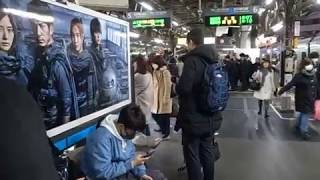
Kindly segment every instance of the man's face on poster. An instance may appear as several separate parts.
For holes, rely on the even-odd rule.
[[[0,50],[5,51],[5,52],[9,51],[12,45],[14,37],[14,31],[12,23],[10,21],[9,16],[5,15],[0,21]]]
[[[84,36],[82,32],[81,31],[78,26],[74,25],[72,28],[71,41],[72,39],[72,45],[75,51],[80,52],[82,51],[83,47],[83,41],[84,37],[82,36]]]
[[[95,42],[97,45],[101,45],[101,40],[102,34],[98,32],[95,32],[94,34],[94,38]]]
[[[33,22],[33,29],[36,35],[37,35],[37,39],[38,45],[42,47],[46,47],[46,46],[50,45],[53,33],[53,25],[49,23],[39,22],[40,21],[37,21]]]

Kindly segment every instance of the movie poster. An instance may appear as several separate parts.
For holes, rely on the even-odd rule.
[[[13,80],[28,90],[43,112],[43,120],[48,130],[76,120],[80,118],[89,120],[110,112],[131,102],[129,58],[128,53],[129,43],[127,22],[72,4],[66,6],[52,1],[28,0],[0,0],[0,76]]]

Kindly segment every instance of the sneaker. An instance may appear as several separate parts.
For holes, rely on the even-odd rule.
[[[303,132],[305,133],[301,133],[301,138],[306,141],[309,141],[311,138],[311,134],[308,132]]]
[[[170,135],[166,135],[162,137],[162,141],[167,141],[171,139]]]

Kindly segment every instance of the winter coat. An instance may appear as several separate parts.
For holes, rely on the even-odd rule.
[[[196,48],[189,52],[184,58],[184,66],[182,75],[176,88],[177,92],[179,96],[179,101],[180,109],[177,118],[178,122],[177,125],[181,126],[184,134],[189,134],[195,136],[209,136],[213,133],[220,128],[222,117],[220,112],[213,114],[207,114],[202,112],[199,106],[198,98],[200,93],[203,93],[202,89],[200,88],[202,83],[205,69],[207,64],[217,63],[218,57],[217,53],[213,46],[209,45],[204,45]]]
[[[135,89],[135,103],[139,106],[145,115],[146,117],[147,123],[149,123],[152,117],[151,114],[151,108],[153,105],[154,92],[153,81],[151,73],[142,74],[138,73],[136,73],[134,77]]]
[[[51,151],[47,139],[45,128],[41,118],[42,114],[34,100],[28,92],[14,81],[1,77],[0,78],[0,82],[1,86],[0,91],[0,97],[1,101],[0,106],[1,121],[0,132],[0,179],[5,180],[59,180],[51,154]]]
[[[264,83],[262,85],[261,89],[259,91],[255,91],[254,93],[254,97],[260,100],[270,100],[272,97],[274,91],[276,90],[274,82],[274,77],[273,70],[272,72],[268,72],[268,73],[265,78]],[[261,71],[259,69],[257,72],[253,74],[253,79],[258,80],[256,81],[262,82],[262,76],[263,76]]]
[[[154,70],[153,73],[153,77],[154,97],[154,102],[152,108],[152,113],[157,114],[171,114],[172,110],[172,106],[171,89],[172,84],[171,79],[171,75],[169,71],[165,65],[158,70]]]
[[[109,115],[101,122],[101,126],[87,138],[87,143],[83,152],[81,160],[81,169],[90,180],[117,180],[121,176],[127,173],[132,172],[136,176],[141,177],[146,174],[146,169],[144,165],[133,167],[132,162],[130,162],[134,159],[136,151],[135,147],[131,140],[127,140],[122,138],[117,129],[115,124],[118,119],[118,115]]]
[[[314,110],[314,103],[316,99],[319,99],[319,86],[317,83],[316,76],[310,76],[303,73],[299,73],[294,76],[294,77],[289,83],[282,88],[279,92],[280,95],[289,90],[293,87],[295,87],[295,107],[296,111],[304,113],[312,113]]]

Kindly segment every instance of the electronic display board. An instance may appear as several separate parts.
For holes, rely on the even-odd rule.
[[[154,28],[170,28],[171,26],[171,19],[169,18],[154,18],[150,19],[136,19],[131,21],[131,27],[134,29]]]
[[[259,18],[260,17],[256,14],[243,14],[239,15],[225,15],[207,16],[205,18],[205,22],[206,26],[213,26],[211,27],[220,26],[236,26],[247,25],[251,25],[258,24]]]

